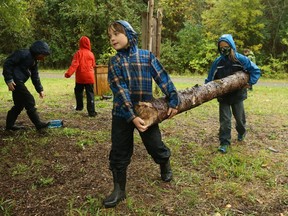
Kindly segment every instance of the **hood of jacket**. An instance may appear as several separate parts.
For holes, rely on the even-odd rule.
[[[43,41],[35,41],[30,47],[30,49],[29,49],[33,57],[36,57],[38,55],[44,55],[46,56],[51,54],[50,48],[49,47],[47,43]]]
[[[138,35],[131,25],[126,21],[122,20],[117,20],[119,21],[115,21],[120,24],[124,27],[126,35],[128,39],[130,49],[130,53],[135,53],[137,51],[138,45]]]
[[[91,46],[90,39],[88,37],[84,36],[82,36],[79,41],[79,48],[82,49],[87,49],[91,51]]]
[[[219,45],[221,41],[224,41],[228,43],[229,45],[234,51],[236,54],[237,49],[236,51],[236,46],[232,36],[231,34],[225,34],[221,36],[218,40],[218,50],[221,55],[222,55],[220,51],[220,49]]]

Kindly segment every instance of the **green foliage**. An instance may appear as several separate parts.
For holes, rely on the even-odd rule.
[[[229,33],[233,35],[238,48],[240,48],[248,46],[261,44],[263,40],[263,35],[262,31],[264,27],[264,23],[259,21],[263,14],[263,7],[260,0],[239,1],[223,0],[219,1],[213,0],[207,0],[207,5],[209,9],[204,11],[202,15],[203,21],[203,25],[205,26],[208,37],[212,39],[217,39],[221,35],[225,33]]]
[[[52,177],[40,177],[38,181],[37,180],[37,185],[40,187],[46,187],[52,185],[54,181],[54,178]]]
[[[190,22],[186,22],[184,28],[178,32],[177,37],[178,39],[173,46],[171,41],[167,41],[162,48],[162,58],[163,63],[168,70],[175,72],[178,74],[184,74],[188,71],[191,73],[201,74],[206,73],[211,63],[214,59],[216,57],[217,51],[214,43],[207,40],[206,38],[202,37],[203,34],[202,27],[198,25],[194,25]]]
[[[219,36],[224,33],[232,33],[239,52],[248,47],[256,54],[257,62],[263,69],[265,75],[270,75],[270,71],[284,74],[287,69],[287,57],[285,53],[288,48],[287,36],[288,8],[286,1],[280,0],[247,0],[243,1],[225,0],[184,0],[180,1],[168,0],[156,0],[154,14],[159,7],[163,9],[162,43],[161,48],[161,61],[167,70],[180,74],[203,74],[208,70],[213,59],[217,55],[215,43]],[[147,1],[139,0],[116,0],[112,1],[102,0],[65,1],[61,0],[3,0],[0,6],[1,17],[0,22],[0,63],[2,64],[7,55],[19,48],[28,48],[33,41],[39,39],[47,41],[53,53],[45,61],[44,67],[65,69],[70,65],[73,54],[77,51],[80,37],[86,34],[91,40],[92,50],[95,55],[98,64],[107,64],[110,56],[116,52],[111,49],[107,35],[107,26],[114,20],[124,19],[130,22],[139,35],[139,41],[141,41],[142,27],[142,13],[147,11]]]
[[[264,52],[268,57],[271,53],[273,57],[274,58],[279,58],[282,54],[283,53],[287,52],[287,44],[283,43],[283,39],[287,38],[287,33],[288,15],[287,11],[288,9],[288,5],[286,0],[262,0],[262,4],[264,5],[264,10],[263,10],[265,15],[263,18],[263,23],[264,21],[266,26],[264,30],[265,38],[266,40],[264,45],[263,46],[262,52]]]
[[[99,59],[97,59],[97,64],[100,65],[108,65],[108,64],[110,57],[116,54],[116,52],[112,47],[108,47],[107,51],[106,51],[99,55]]]
[[[159,7],[163,8],[164,15],[163,20],[163,29],[162,31],[163,37],[174,42],[175,41],[177,41],[177,34],[181,29],[185,27],[185,22],[190,22],[194,24],[201,24],[201,15],[203,11],[205,8],[205,2],[202,0],[192,0],[194,1],[188,0],[177,1],[173,0],[162,0],[160,1],[159,2]]]
[[[31,39],[31,32],[32,28],[30,24],[29,17],[29,12],[27,11],[28,5],[26,1],[2,0],[0,6],[0,17],[1,15],[0,24],[0,53],[10,53],[14,50],[20,48],[18,47],[26,46],[30,43]]]
[[[7,216],[12,215],[12,210],[14,209],[15,205],[15,201],[10,199],[6,200],[3,198],[1,198],[0,201],[0,215]]]
[[[219,178],[227,178],[236,181],[236,180],[242,182],[242,183],[251,181],[255,177],[259,176],[259,175],[263,176],[262,171],[261,165],[268,162],[263,158],[259,158],[255,159],[254,156],[248,157],[244,157],[236,152],[232,152],[232,154],[225,156],[227,157],[222,157],[222,155],[219,155],[219,157],[215,157],[210,165],[210,167],[215,174]],[[268,172],[266,172],[266,175],[268,175]]]
[[[15,164],[17,165],[13,168],[12,173],[13,176],[25,174],[29,169],[29,167],[25,164]]]
[[[73,1],[47,0],[43,4],[39,4],[35,11],[36,15],[35,16],[37,29],[35,32],[36,37],[41,38],[45,40],[49,40],[49,44],[52,50],[52,54],[47,60],[52,67],[61,68],[65,68],[70,64],[73,55],[79,47],[79,40],[82,35],[85,35],[92,39],[95,24],[94,21],[94,17],[97,10],[93,0]]]
[[[182,71],[186,69],[184,69],[181,63],[182,63],[181,59],[178,57],[177,52],[177,45],[172,45],[171,41],[168,41],[168,40],[164,42],[161,47],[161,58],[160,60],[163,65],[167,71],[179,74],[182,74],[186,71]]]
[[[284,57],[280,59],[276,58],[273,58],[271,55],[270,58],[268,60],[266,65],[261,66],[262,75],[265,77],[270,78],[274,78],[279,79],[287,77],[288,73],[288,65],[287,54],[283,54]]]
[[[81,216],[92,215],[99,216],[97,215],[110,216],[115,215],[113,214],[106,213],[101,210],[101,206],[102,206],[101,200],[93,198],[91,195],[87,196],[85,201],[80,207],[76,208],[74,207],[75,201],[74,199],[69,201],[68,211],[67,215],[72,216],[77,216],[75,215]]]
[[[189,65],[189,69],[192,73],[201,74],[206,73],[210,64],[216,56],[217,52],[215,52],[215,44],[203,37],[203,30],[202,26],[196,26],[191,23],[186,23],[184,28],[178,33],[179,41],[179,46],[181,46],[182,55],[184,60],[186,54],[187,61]]]

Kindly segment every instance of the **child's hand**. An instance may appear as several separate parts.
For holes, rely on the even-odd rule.
[[[168,115],[168,119],[172,118],[174,116],[178,113],[178,110],[174,108],[169,107],[167,114]]]
[[[64,74],[65,78],[70,78],[70,76],[66,73]]]
[[[148,126],[145,126],[145,124],[144,120],[139,117],[137,117],[133,119],[133,122],[137,129],[141,132],[143,132],[147,130],[148,128]]]
[[[12,82],[8,83],[7,84],[9,91],[14,91],[15,89],[14,85],[15,87],[16,85],[13,80]]]
[[[45,94],[44,96],[44,91],[41,91],[39,94],[40,98],[44,98]]]
[[[246,88],[250,89],[252,86],[253,85],[251,85],[248,83],[243,87]]]

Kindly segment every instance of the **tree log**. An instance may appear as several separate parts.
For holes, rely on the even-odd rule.
[[[232,75],[226,77],[222,79],[215,80],[201,86],[197,84],[193,87],[178,91],[178,93],[180,100],[180,104],[178,108],[178,114],[196,107],[202,104],[225,94],[242,88],[246,86],[249,80],[249,74],[239,71]],[[140,102],[135,108],[137,115],[144,120],[146,125],[150,126],[154,124],[159,123],[168,118],[167,112],[169,107],[168,106],[168,102],[164,97],[154,99],[150,102]]]

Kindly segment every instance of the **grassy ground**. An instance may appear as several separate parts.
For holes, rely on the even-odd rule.
[[[135,146],[132,161],[128,169],[127,198],[114,209],[104,209],[101,203],[103,198],[112,191],[112,177],[108,167],[108,157],[110,148],[111,100],[101,100],[97,96],[96,107],[98,114],[95,118],[89,118],[85,110],[78,112],[74,111],[75,100],[73,95],[74,79],[63,79],[61,74],[58,79],[51,76],[42,79],[42,83],[45,88],[46,98],[42,100],[37,96],[29,80],[27,86],[35,96],[38,110],[42,120],[63,119],[65,127],[37,132],[23,110],[17,122],[27,127],[26,131],[8,132],[4,130],[6,114],[12,105],[11,94],[2,80],[0,80],[0,161],[0,215],[60,215],[154,215],[272,215],[288,215],[288,102],[287,98],[288,92],[287,82],[283,81],[265,80],[254,87],[245,103],[248,126],[248,133],[244,142],[238,142],[234,127],[232,134],[232,144],[228,154],[222,155],[217,152],[218,142],[218,105],[215,99],[189,111],[178,115],[171,120],[166,120],[160,124],[164,141],[172,151],[171,161],[175,179],[169,183],[164,183],[160,180],[159,167],[153,162],[143,146],[138,135],[135,131]],[[199,78],[172,78],[179,90],[201,82]]]

